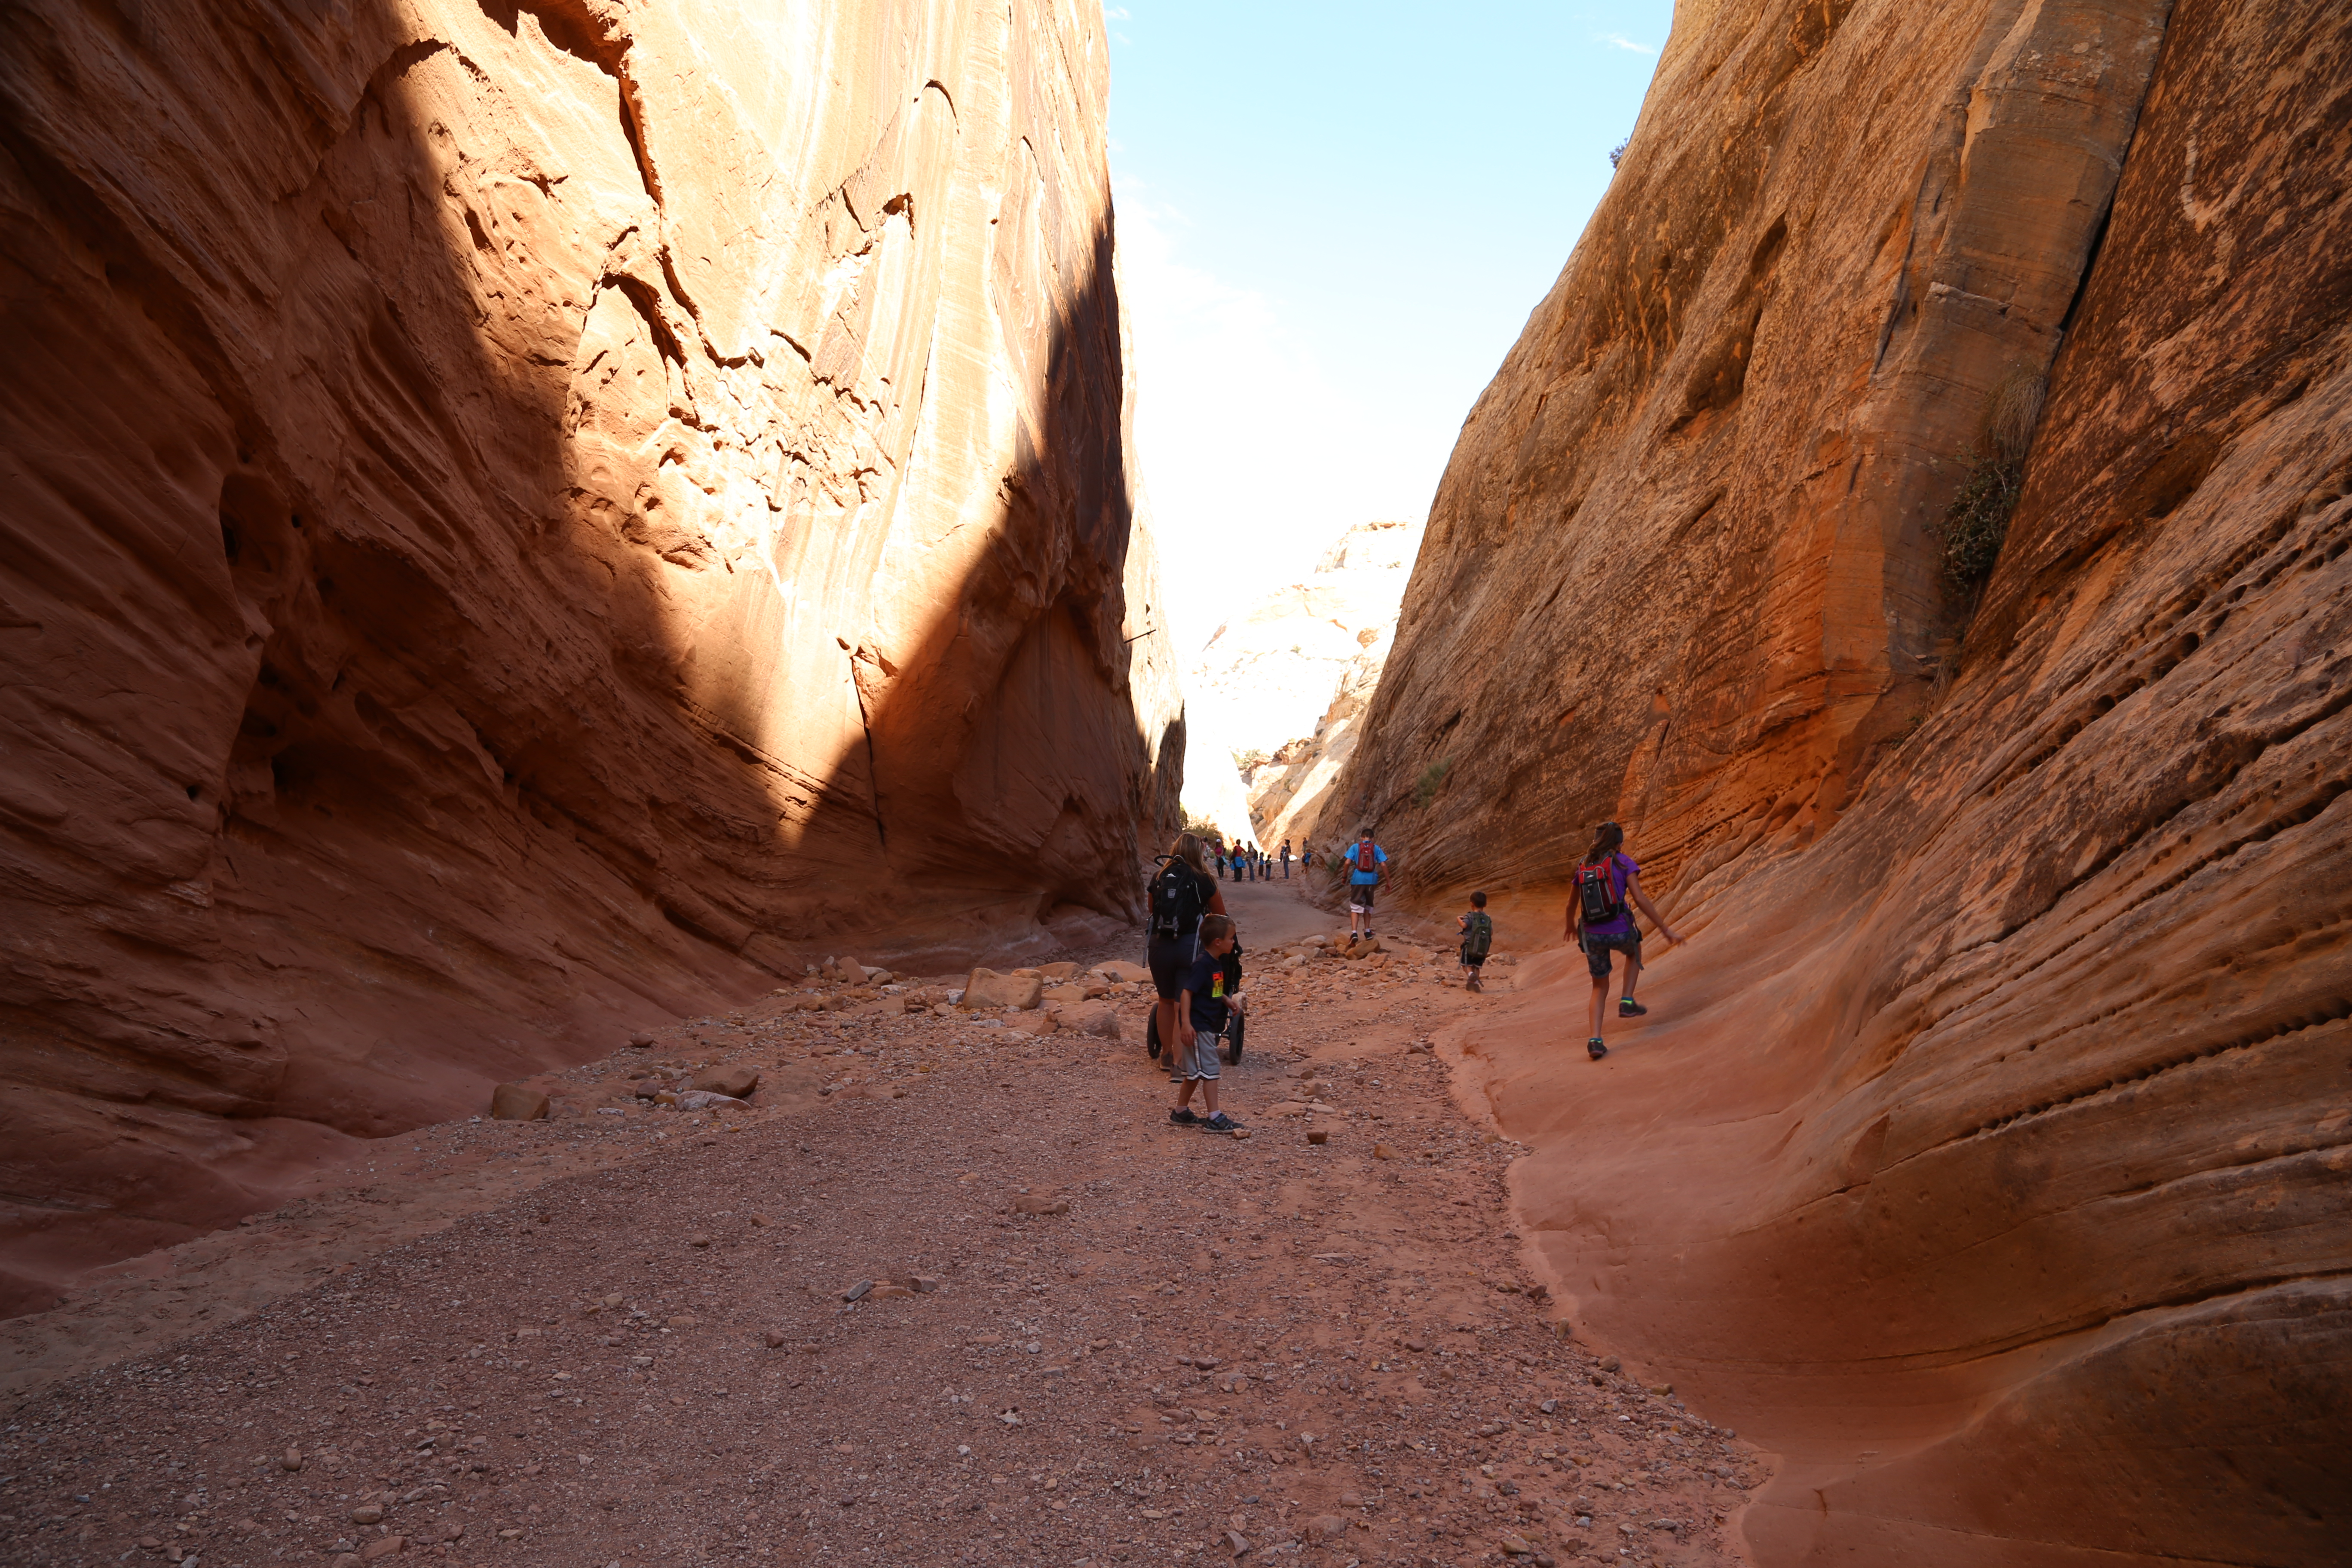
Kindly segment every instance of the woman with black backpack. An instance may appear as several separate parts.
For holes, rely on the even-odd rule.
[[[1160,859],[1147,893],[1150,909],[1146,959],[1157,991],[1157,1040],[1165,1043],[1191,1037],[1178,1033],[1191,1026],[1177,1019],[1180,987],[1187,971],[1199,955],[1198,924],[1204,914],[1226,914],[1218,879],[1208,871],[1205,847],[1196,835],[1184,831],[1172,842],[1169,854]]]

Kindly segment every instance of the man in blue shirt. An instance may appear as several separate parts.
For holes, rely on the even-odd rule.
[[[1377,889],[1385,882],[1386,852],[1375,843],[1370,826],[1360,827],[1358,842],[1348,852],[1350,935],[1372,936],[1371,920]]]

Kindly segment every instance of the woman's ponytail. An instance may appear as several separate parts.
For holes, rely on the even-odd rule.
[[[1621,826],[1612,821],[1601,824],[1596,832],[1592,844],[1583,857],[1583,863],[1588,865],[1600,863],[1616,853],[1623,844],[1624,835]]]

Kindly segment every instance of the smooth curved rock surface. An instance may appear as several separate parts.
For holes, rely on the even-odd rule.
[[[1784,1458],[1744,1526],[1764,1563],[2034,1564],[2335,1563],[2352,1531],[2342,1452],[2352,1396],[2352,23],[2339,6],[1685,6],[1611,199],[1464,433],[1348,786],[1372,805],[1420,895],[1572,855],[1598,818],[1620,816],[1688,946],[1651,945],[1647,1020],[1611,1025],[1607,1062],[1582,1060],[1583,962],[1555,948],[1458,1045],[1506,1130],[1536,1148],[1513,1176],[1527,1236],[1582,1332]],[[2049,397],[2003,556],[1974,612],[1935,582],[1934,531],[1994,374],[2047,354]],[[1539,864],[1504,929],[1556,930],[1555,880]],[[1430,758],[1457,762],[1429,813],[1396,804]],[[1464,690],[1451,649],[1497,649],[1487,679]]]
[[[54,0],[16,9],[0,62],[0,251],[8,302],[0,420],[8,491],[0,563],[0,1059],[7,1308],[45,1305],[74,1270],[245,1213],[324,1148],[478,1108],[491,1084],[604,1049],[635,1020],[748,993],[840,949],[946,966],[1129,912],[1139,839],[1171,828],[1182,739],[1171,668],[1150,626],[1156,569],[1129,464],[1129,394],[1104,145],[1105,38],[1083,8],[856,3],[782,9],[593,0],[180,8]]]

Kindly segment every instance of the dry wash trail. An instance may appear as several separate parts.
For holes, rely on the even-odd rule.
[[[1255,944],[1254,1048],[1226,1077],[1226,1102],[1253,1130],[1246,1142],[1170,1127],[1164,1083],[1139,1048],[1143,999],[1119,998],[1127,1043],[906,1012],[895,994],[803,1013],[787,997],[659,1031],[659,1044],[579,1069],[551,1121],[450,1124],[401,1139],[402,1186],[359,1173],[373,1210],[429,1209],[431,1228],[385,1246],[393,1221],[330,1225],[337,1203],[162,1256],[75,1306],[9,1326],[23,1391],[0,1444],[0,1525],[23,1563],[372,1562],[399,1555],[482,1564],[1113,1563],[1278,1558],[1317,1564],[1731,1561],[1725,1524],[1755,1471],[1744,1448],[1562,1336],[1517,1269],[1501,1178],[1517,1152],[1455,1109],[1429,1029],[1479,1004],[1412,965],[1317,960],[1277,978],[1269,937],[1319,922],[1280,883],[1228,891]],[[730,1123],[622,1103],[621,1071],[708,1060],[757,1066],[775,1103]],[[304,1284],[233,1306],[246,1253]],[[484,1194],[476,1206],[432,1195],[434,1169]],[[174,1341],[154,1322],[199,1323],[225,1323]]]

